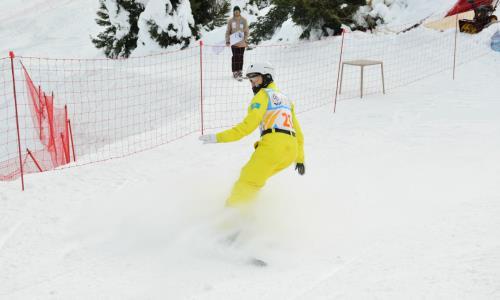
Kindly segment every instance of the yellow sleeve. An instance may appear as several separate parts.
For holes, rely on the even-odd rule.
[[[268,97],[266,92],[262,88],[253,98],[249,107],[247,115],[242,122],[238,124],[232,128],[216,134],[217,142],[220,143],[231,142],[239,140],[253,132],[259,125],[263,118],[267,110],[268,101]]]
[[[296,161],[298,163],[304,163],[305,159],[304,154],[304,136],[301,128],[297,118],[296,118],[294,105],[292,103],[292,119],[296,135],[298,146],[298,153]]]

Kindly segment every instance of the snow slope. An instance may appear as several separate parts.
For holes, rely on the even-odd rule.
[[[306,136],[307,174],[301,178],[290,169],[270,180],[261,194],[251,235],[235,248],[220,247],[213,231],[213,223],[241,166],[251,153],[252,137],[233,144],[203,146],[194,135],[167,146],[119,160],[27,177],[27,192],[19,192],[19,182],[2,183],[0,207],[2,214],[0,226],[0,298],[16,299],[37,298],[116,298],[233,299],[432,298],[494,299],[500,297],[500,218],[498,153],[500,149],[499,88],[487,80],[498,75],[499,56],[492,54],[465,67],[456,82],[450,81],[449,74],[443,74],[385,96],[373,96],[363,100],[341,101],[336,114],[321,109],[300,115]],[[263,269],[245,264],[246,256],[257,255],[269,262],[269,266]]]
[[[18,0],[3,0],[0,15],[2,22],[0,26],[0,56],[7,56],[9,51],[14,51],[17,55],[59,58],[87,58],[104,57],[103,52],[95,48],[91,42],[91,36],[95,36],[102,30],[94,21],[99,4],[97,0],[82,0],[78,1],[64,0],[31,0],[21,4]],[[391,30],[399,30],[415,23],[431,15],[436,18],[445,14],[455,4],[454,0],[423,1],[419,0],[397,0],[384,2],[390,4],[389,8],[381,1],[377,1],[376,11],[390,23],[385,27]],[[275,34],[272,39],[264,44],[284,42],[293,42],[299,39],[301,31],[293,22],[287,21]],[[217,44],[224,41],[225,26],[203,33],[203,41],[208,44]],[[158,51],[158,47],[152,45],[148,48],[140,47],[138,55]],[[231,0],[231,9],[236,5],[244,8],[247,1],[243,0]],[[257,17],[244,12],[242,13],[251,22],[255,21]]]
[[[306,139],[306,176],[300,177],[290,168],[268,181],[255,207],[254,219],[245,235],[232,247],[221,245],[215,223],[219,222],[224,201],[241,167],[251,154],[255,134],[237,143],[218,145],[203,145],[192,135],[171,144],[125,158],[92,165],[26,176],[26,192],[20,192],[20,181],[0,183],[0,299],[292,299],[364,299],[369,298],[496,299],[500,297],[500,200],[498,154],[500,150],[500,86],[493,81],[500,76],[500,55],[493,52],[459,68],[455,82],[448,71],[386,94],[338,102],[336,115],[326,106],[299,115]],[[46,39],[21,34],[16,46],[32,55],[57,52],[57,56],[68,54],[64,39],[49,45]],[[245,262],[252,255],[266,260],[269,265],[261,269]],[[90,56],[98,54],[89,48],[75,50]],[[20,24],[19,19],[10,19],[11,24]],[[28,45],[34,39],[36,47]]]
[[[92,45],[90,36],[98,35],[100,29],[95,22],[96,13],[100,2],[92,0],[81,0],[77,1],[65,0],[32,0],[23,2],[16,0],[2,0],[2,8],[0,12],[0,57],[7,57],[9,51],[14,51],[17,55],[47,57],[82,57],[89,58],[105,56]]]

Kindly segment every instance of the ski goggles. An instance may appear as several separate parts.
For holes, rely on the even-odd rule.
[[[247,76],[246,77],[249,79],[250,79],[257,78],[255,77],[262,75],[259,73],[249,73],[245,75]]]

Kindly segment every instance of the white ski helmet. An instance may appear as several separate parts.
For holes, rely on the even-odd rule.
[[[263,75],[269,74],[273,79],[274,77],[274,68],[270,63],[266,62],[260,62],[262,63],[257,63],[251,64],[247,69],[246,74],[247,78],[249,74],[256,73]]]

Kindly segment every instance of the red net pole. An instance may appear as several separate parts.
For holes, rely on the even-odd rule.
[[[64,137],[63,133],[60,133],[61,143],[63,145],[63,149],[65,161],[67,163],[69,163],[70,159],[69,154],[69,149],[66,149],[66,146]]]
[[[43,106],[42,108],[43,103],[41,97],[41,86],[38,86],[38,105],[40,112],[39,110],[40,115],[43,110]],[[42,139],[42,118],[40,117],[38,118],[39,122],[39,129],[40,139]],[[23,65],[24,70],[27,70],[24,67]]]
[[[455,80],[456,64],[457,45],[458,29],[459,31],[458,20],[458,14],[456,14],[455,23],[455,31],[454,48],[454,53],[453,70],[453,80]]]
[[[17,98],[15,81],[14,64],[14,58],[15,56],[13,51],[10,51],[9,54],[11,62],[12,79],[13,85],[13,91],[15,107],[16,121],[17,132],[18,144],[19,159],[20,167],[21,179],[22,187],[22,191],[24,191],[24,179],[22,158],[21,151],[20,133],[19,124],[19,118],[18,111]]]
[[[204,121],[203,116],[204,118],[203,107],[203,42],[201,39],[199,44],[200,46],[200,104],[201,124],[201,133],[203,136],[204,132]]]
[[[38,162],[33,155],[29,149],[26,149],[28,154],[31,158],[40,172],[44,172],[43,171]]]
[[[72,148],[73,158],[74,162],[76,162],[76,158],[74,146],[73,136],[71,124],[70,120],[67,120],[68,125],[69,129],[69,133],[70,135]]]
[[[66,159],[66,163],[70,163],[71,156],[70,155],[69,143],[68,124],[68,116],[67,105],[65,105],[64,108],[65,117],[64,120],[64,134],[61,133],[62,136],[63,134],[63,143]]]
[[[44,92],[43,96],[45,100],[45,106],[47,109],[48,124],[49,126],[50,140],[49,149],[53,149],[54,161],[58,162],[58,156],[56,144],[56,139],[54,131],[54,125],[53,108],[53,104],[52,99],[50,103],[49,103],[48,99],[45,93]]]
[[[339,59],[338,70],[337,79],[335,96],[334,103],[334,114],[336,111],[336,106],[338,93],[339,85],[339,79],[341,67],[342,57],[343,57],[343,53],[344,37],[345,31],[343,28],[342,33],[342,37],[340,55]]]

